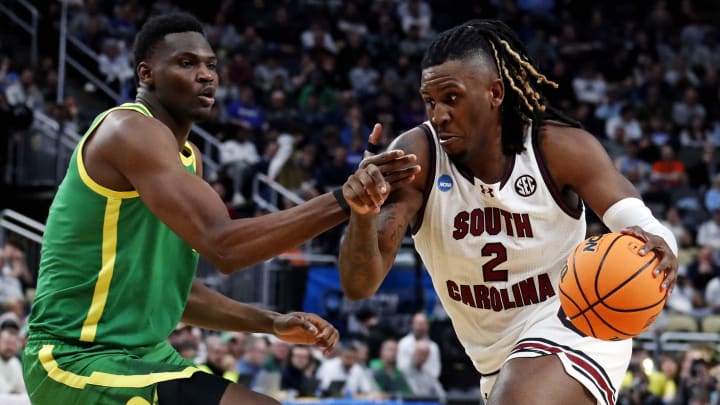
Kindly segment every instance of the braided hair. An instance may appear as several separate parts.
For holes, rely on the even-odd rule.
[[[421,65],[422,69],[438,65],[451,60],[460,60],[481,53],[492,59],[507,91],[501,106],[502,134],[503,153],[507,155],[523,152],[524,125],[530,122],[540,123],[547,119],[558,121],[566,125],[580,128],[581,124],[549,104],[542,92],[543,85],[557,88],[558,84],[550,80],[537,70],[524,45],[510,27],[498,20],[472,20],[441,33],[429,46],[424,55]],[[535,136],[540,125],[533,125],[533,136]]]

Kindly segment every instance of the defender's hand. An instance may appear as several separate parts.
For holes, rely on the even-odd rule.
[[[329,355],[334,350],[339,338],[339,332],[329,323],[317,315],[301,312],[294,312],[278,316],[274,321],[273,326],[273,334],[280,339],[289,343],[302,344],[312,344],[323,350],[324,355]]]

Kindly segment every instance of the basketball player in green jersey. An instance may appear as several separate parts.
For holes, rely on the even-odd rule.
[[[37,294],[29,320],[29,336],[23,359],[25,381],[33,404],[128,404],[256,404],[275,403],[272,399],[221,378],[201,372],[172,349],[166,339],[179,320],[208,329],[270,333],[290,343],[315,344],[328,353],[338,341],[338,333],[328,322],[310,313],[279,314],[245,305],[220,295],[194,280],[198,254],[204,255],[224,273],[236,271],[292,248],[345,220],[348,201],[378,210],[390,188],[409,182],[417,171],[413,156],[394,151],[366,158],[351,179],[355,182],[352,191],[323,195],[290,209],[260,217],[231,221],[220,198],[202,178],[202,164],[198,150],[186,140],[192,124],[209,116],[217,83],[216,57],[203,34],[200,22],[186,14],[169,14],[149,20],[138,34],[134,48],[139,86],[137,100],[99,114],[76,149],[51,207],[42,248]],[[372,138],[380,135],[377,126]]]

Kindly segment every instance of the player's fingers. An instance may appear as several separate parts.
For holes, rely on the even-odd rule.
[[[377,167],[373,166],[369,166],[366,170],[361,171],[357,173],[357,177],[362,184],[366,194],[369,196],[373,203],[373,206],[378,207],[382,205],[389,187],[385,182]]]
[[[396,172],[387,173],[384,175],[385,181],[389,183],[394,187],[396,187],[412,182],[417,174],[421,171],[420,166],[413,166],[394,171]]]
[[[640,227],[636,226],[632,226],[622,229],[620,232],[621,234],[630,235],[635,237],[645,242],[649,241],[648,240],[648,236]]]
[[[409,154],[400,156],[394,159],[381,164],[374,164],[379,167],[380,171],[384,174],[390,173],[396,171],[406,168],[415,167],[420,167],[417,163],[417,156],[414,154]]]
[[[404,151],[395,149],[395,150],[388,151],[375,155],[371,155],[364,158],[360,163],[359,167],[363,168],[371,164],[374,164],[378,166],[391,162],[405,155]]]
[[[346,183],[350,195],[346,195],[346,200],[351,201],[357,206],[374,207],[375,205],[371,198],[365,191],[364,187],[356,175],[353,175],[353,181]]]
[[[379,143],[380,142],[380,138],[382,131],[382,126],[380,123],[376,123],[374,126],[372,131],[368,139],[368,145],[363,157],[366,158],[375,155],[381,151],[381,147]]]

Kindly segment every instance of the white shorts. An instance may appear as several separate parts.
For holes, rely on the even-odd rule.
[[[577,332],[565,326],[558,316],[559,300],[557,306],[553,306],[553,316],[547,316],[545,311],[540,311],[537,321],[531,318],[504,362],[513,358],[532,357],[554,354],[560,359],[567,374],[578,381],[595,396],[598,405],[613,405],[617,399],[618,391],[630,361],[632,349],[632,339],[617,341],[604,341],[589,337],[583,337]],[[483,375],[481,379],[481,391],[485,399],[497,379],[498,373],[488,376]]]

